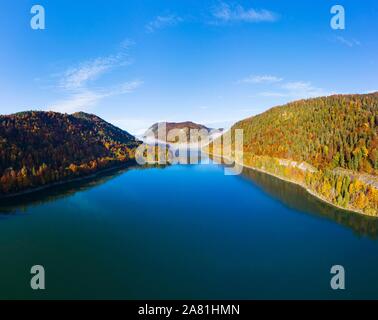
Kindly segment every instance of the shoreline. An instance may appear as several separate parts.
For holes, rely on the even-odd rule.
[[[302,188],[311,195],[318,199],[319,200],[330,205],[335,208],[345,211],[354,213],[355,214],[359,214],[368,217],[374,218],[378,218],[377,216],[370,215],[360,210],[356,209],[349,208],[345,208],[333,203],[319,195],[300,182],[294,181],[288,179],[266,171],[262,169],[256,168],[248,165],[242,164],[237,161],[233,159],[215,154],[210,154],[206,152],[204,152],[210,156],[213,156],[217,157],[221,159],[225,159],[229,161],[233,161],[238,165],[244,168],[250,169],[255,171],[269,175],[286,182],[294,184],[301,187]]]
[[[211,154],[203,150],[201,151],[210,156],[215,157],[219,159],[225,159],[229,161],[232,161],[243,168],[245,168],[259,172],[276,178],[282,181],[294,184],[301,187],[308,193],[317,199],[333,207],[343,211],[350,212],[368,217],[377,218],[377,216],[371,215],[357,209],[345,208],[331,202],[315,192],[310,189],[305,185],[297,181],[290,180],[287,178],[279,176],[278,175],[259,168],[253,167],[237,161],[228,157],[223,156],[216,154]],[[106,168],[85,176],[59,181],[18,192],[7,195],[0,196],[0,201],[2,200],[16,198],[20,196],[31,194],[51,188],[68,184],[70,183],[83,181],[95,178],[99,175],[110,171],[115,170],[125,169],[132,166],[135,163],[131,162],[127,162],[117,166]]]
[[[119,170],[133,165],[133,163],[126,162],[125,164],[107,168],[98,171],[81,177],[78,177],[66,180],[59,181],[29,189],[15,193],[10,194],[6,195],[0,196],[0,201],[3,200],[15,198],[20,196],[32,194],[41,191],[51,188],[64,185],[70,183],[83,181],[94,178],[101,174],[114,170]]]

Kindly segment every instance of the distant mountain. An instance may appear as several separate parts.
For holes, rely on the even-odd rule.
[[[0,117],[0,195],[13,193],[76,177],[93,173],[100,169],[115,166],[133,160],[135,148],[141,143],[130,134],[108,123],[95,115],[83,113],[76,113],[71,115],[52,112],[29,111]]]
[[[342,207],[378,216],[378,93],[360,95],[336,95],[293,102],[283,106],[275,107],[263,113],[238,122],[231,129],[232,133],[237,129],[242,129],[244,133],[244,151],[243,160],[245,164],[289,180],[297,182],[318,195],[325,200]],[[212,150],[214,154],[219,154],[221,150]]]
[[[166,133],[167,135],[169,131],[176,129],[184,131],[188,142],[190,141],[190,130],[205,130],[209,133],[213,130],[215,129],[207,127],[204,125],[195,123],[190,121],[185,121],[187,122],[162,122],[153,124],[147,131],[147,133],[153,133],[154,139],[158,139],[158,131],[159,125],[165,125],[166,127]],[[176,141],[167,141],[167,136],[165,140],[167,142],[177,142],[178,137],[177,139],[176,137]],[[218,131],[222,131],[224,129],[217,129]]]

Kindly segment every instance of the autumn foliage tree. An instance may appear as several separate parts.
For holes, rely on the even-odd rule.
[[[72,115],[49,112],[37,112],[31,111],[5,116],[0,116],[0,194],[7,194],[95,172],[99,169],[125,163],[133,159],[135,149],[140,143],[130,134],[108,123],[97,116],[84,113],[77,113]]]
[[[337,95],[297,101],[281,106],[275,107],[263,113],[238,122],[231,129],[232,133],[237,129],[243,129],[243,135],[244,163],[299,183],[312,190],[324,199],[341,207],[356,209],[365,213],[378,216],[378,92],[371,94],[357,95]],[[305,163],[311,166],[313,170],[300,169],[296,166],[284,165],[279,159],[294,161],[298,164]],[[209,150],[218,154],[220,150],[212,150],[216,143],[209,145]]]

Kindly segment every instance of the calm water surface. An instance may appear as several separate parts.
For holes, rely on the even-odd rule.
[[[251,170],[244,170],[243,176],[225,176],[222,165],[182,165],[163,168],[141,169],[136,168],[106,174],[93,180],[59,187],[37,194],[0,202],[0,298],[58,299],[62,298],[193,299],[332,298],[378,298],[378,220],[335,209],[309,195],[299,187]],[[37,292],[30,289],[30,267],[37,264],[44,265],[46,272],[46,290]],[[333,291],[330,287],[330,267],[336,264],[342,264],[346,270],[346,291]]]

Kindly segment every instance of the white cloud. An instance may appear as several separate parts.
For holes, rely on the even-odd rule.
[[[106,57],[99,57],[93,60],[87,61],[69,69],[64,72],[60,80],[59,86],[64,89],[72,90],[76,89],[81,88],[86,85],[90,81],[95,80],[103,74],[109,71],[114,68],[121,66],[124,66],[131,63],[129,59],[127,59],[124,52],[120,52],[120,53]]]
[[[105,98],[132,92],[144,83],[139,80],[128,81],[110,87],[102,88],[91,88],[92,83],[103,75],[117,68],[125,66],[131,63],[126,51],[134,42],[126,40],[120,44],[121,49],[118,53],[104,57],[100,57],[81,63],[76,66],[69,68],[64,72],[60,74],[60,78],[56,87],[64,94],[64,98],[53,103],[49,106],[49,110],[70,113],[78,111],[88,111],[100,101]]]
[[[87,111],[99,101],[103,97],[95,92],[88,90],[84,90],[73,94],[62,100],[54,102],[48,109],[53,111],[65,113],[72,113],[76,111]]]
[[[349,47],[359,46],[362,44],[357,40],[353,39],[349,40],[341,36],[337,36],[336,38],[335,36],[336,41],[338,41],[340,43]]]
[[[133,92],[135,90],[143,84],[143,82],[138,80],[133,81],[124,83],[120,85],[111,88],[105,89],[99,89],[95,90],[85,89],[78,90],[77,92],[70,94],[64,99],[57,101],[50,106],[49,110],[65,113],[71,113],[79,111],[88,111],[99,102],[103,99],[109,97]]]
[[[271,11],[264,9],[256,9],[252,8],[246,9],[239,5],[230,5],[223,2],[214,8],[212,13],[214,18],[220,21],[225,22],[245,22],[249,23],[270,22],[274,22],[279,19],[279,15]]]
[[[289,96],[291,96],[301,98],[315,97],[322,96],[330,94],[329,93],[322,89],[314,86],[309,82],[298,81],[296,82],[289,82],[283,85],[282,88],[286,90]]]
[[[184,20],[180,17],[173,14],[169,14],[171,15],[161,16],[157,16],[154,20],[150,22],[145,26],[146,30],[148,33],[152,33],[159,29],[161,29],[167,27],[176,25]]]
[[[271,97],[276,98],[283,98],[298,99],[314,97],[329,95],[329,92],[321,88],[314,86],[311,82],[301,81],[284,81],[283,78],[271,75],[252,75],[236,82],[239,84],[242,83],[263,85],[270,89],[260,92],[253,96]]]
[[[277,88],[278,90],[266,91],[259,93],[260,96],[281,98],[300,99],[309,98],[329,95],[332,93],[320,88],[315,86],[310,82],[298,81],[293,82],[287,82],[282,84]]]
[[[257,93],[259,94],[256,95],[265,97],[286,98],[297,99],[306,98],[329,95],[330,93],[323,89],[315,86],[311,82],[299,81],[284,81],[283,78],[271,75],[252,75],[238,81],[237,83],[259,84],[269,86],[269,90]]]
[[[138,88],[143,84],[143,81],[139,80],[132,80],[134,81],[126,82],[121,84],[109,91],[108,92],[105,96],[111,96],[123,94],[128,93],[130,93],[134,91]]]
[[[238,83],[250,83],[254,84],[265,83],[265,84],[281,82],[284,79],[275,76],[269,75],[252,75],[238,81]]]

